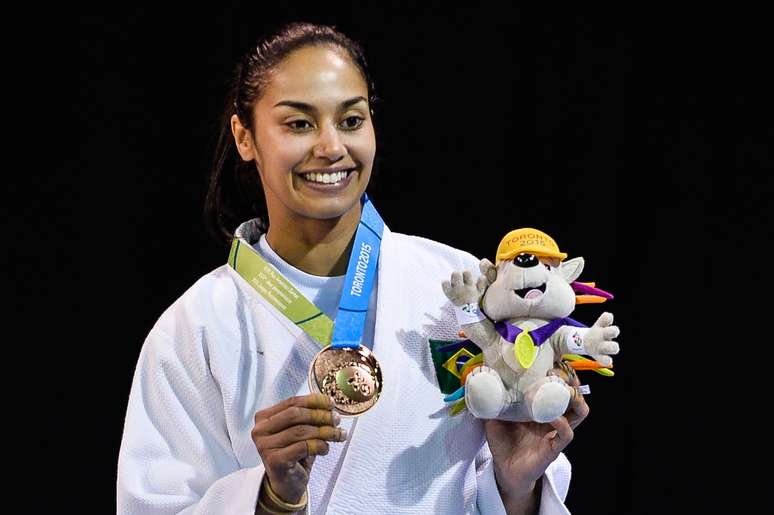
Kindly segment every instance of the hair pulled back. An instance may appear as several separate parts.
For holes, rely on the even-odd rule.
[[[265,231],[268,218],[263,190],[254,161],[243,161],[236,150],[231,129],[231,117],[235,114],[239,117],[240,123],[254,133],[253,109],[271,79],[271,72],[293,51],[309,46],[332,46],[344,51],[362,74],[368,89],[368,97],[372,118],[374,104],[378,101],[362,47],[334,27],[303,22],[294,22],[282,26],[260,38],[257,43],[248,50],[234,69],[226,98],[226,105],[221,115],[210,177],[204,204],[205,223],[209,232],[219,243],[228,244],[232,240],[234,230],[240,223],[253,218],[260,218]]]

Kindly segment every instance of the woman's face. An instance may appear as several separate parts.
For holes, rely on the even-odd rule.
[[[367,86],[358,69],[345,54],[326,47],[305,47],[290,54],[273,72],[262,96],[254,105],[254,137],[241,127],[236,116],[232,120],[232,127],[242,159],[255,159],[265,194],[270,220],[304,218],[327,219],[339,217],[356,208],[369,180],[376,150],[375,135],[370,114]]]

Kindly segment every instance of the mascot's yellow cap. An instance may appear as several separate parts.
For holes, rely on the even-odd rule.
[[[559,251],[559,247],[553,239],[545,233],[536,229],[530,228],[521,228],[509,232],[501,241],[498,247],[496,257],[497,262],[510,259],[521,253],[529,253],[539,257],[552,257],[562,260],[566,258],[567,254]]]

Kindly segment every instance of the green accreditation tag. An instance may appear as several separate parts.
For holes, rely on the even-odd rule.
[[[235,238],[232,243],[229,259],[229,264],[271,304],[290,320],[304,330],[307,334],[324,347],[331,343],[333,331],[333,321],[312,303],[270,264],[263,259],[250,245]]]
[[[537,355],[538,349],[528,331],[522,331],[517,337],[514,343],[514,350],[516,358],[519,363],[523,368],[527,369],[531,367],[535,360]]]

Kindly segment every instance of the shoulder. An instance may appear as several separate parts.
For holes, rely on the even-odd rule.
[[[155,333],[161,333],[173,338],[182,336],[191,337],[200,336],[207,327],[216,327],[221,330],[233,325],[228,322],[235,317],[237,305],[241,304],[239,291],[236,281],[237,279],[230,269],[229,265],[224,264],[201,276],[168,307],[161,315],[150,332]]]
[[[228,371],[233,369],[233,360],[238,359],[242,335],[253,334],[248,304],[237,283],[238,276],[231,273],[229,265],[222,265],[198,278],[195,282],[164,310],[147,334],[142,346],[138,368],[157,377],[164,377],[167,382],[185,384],[192,381],[199,385],[205,384],[214,377],[228,377]]]
[[[478,271],[479,259],[471,253],[425,237],[395,232],[390,232],[390,237],[397,250],[421,265],[429,265],[433,268],[441,268],[445,270],[469,270]]]

